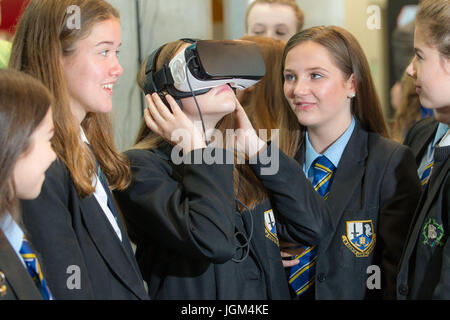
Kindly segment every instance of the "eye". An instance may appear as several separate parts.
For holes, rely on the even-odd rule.
[[[322,78],[322,75],[318,73],[312,73],[311,75],[311,79],[316,80]]]
[[[276,34],[280,36],[282,36],[286,35],[286,32],[282,31],[276,31]]]
[[[100,56],[101,55],[105,57],[107,57],[110,51],[111,50],[103,50],[100,52]]]
[[[415,54],[418,60],[423,60],[423,58],[420,54],[416,52]]]
[[[287,82],[294,81],[295,79],[295,75],[289,73],[285,73],[287,74],[284,74],[284,80]]]

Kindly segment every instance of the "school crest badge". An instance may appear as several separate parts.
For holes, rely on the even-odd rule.
[[[433,218],[429,218],[425,224],[423,228],[422,234],[424,238],[423,243],[425,245],[427,245],[433,248],[437,246],[441,246],[442,245],[441,240],[444,235],[444,230],[442,224],[440,224]]]
[[[346,246],[349,249],[358,257],[365,257],[369,256],[375,246],[376,240],[376,235],[374,232],[372,220],[362,220],[360,221],[347,221],[346,226],[346,235],[343,235],[342,238],[343,242]]]
[[[278,247],[279,245],[279,239],[278,241],[277,235],[275,219],[272,208],[271,209],[264,212],[265,226],[265,236],[275,243]]]

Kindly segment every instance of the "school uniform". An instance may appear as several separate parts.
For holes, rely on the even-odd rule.
[[[395,284],[396,270],[413,212],[420,195],[420,185],[412,152],[406,147],[365,130],[357,120],[354,129],[336,168],[327,200],[323,199],[314,189],[302,169],[305,158],[305,145],[301,145],[295,159],[289,157],[272,145],[262,152],[270,159],[275,151],[279,153],[279,171],[272,175],[262,175],[260,170],[267,166],[260,161],[261,155],[251,161],[253,170],[268,190],[277,213],[278,233],[283,240],[302,243],[309,246],[314,245],[318,247],[314,293],[316,299],[342,299],[395,298]],[[381,289],[368,289],[367,281],[372,269],[367,268],[372,265],[379,266],[381,273]]]
[[[427,151],[427,148],[434,138],[439,124],[439,122],[433,118],[429,117],[418,121],[408,132],[403,143],[405,145],[410,147],[416,159],[417,166],[419,167],[424,156]]]
[[[397,279],[397,298],[402,300],[407,299],[450,299],[450,245],[448,238],[450,223],[449,217],[450,201],[450,137],[443,136],[434,149],[434,163],[430,179],[424,190],[415,214],[413,223],[408,235],[408,240],[403,253]],[[410,142],[420,145],[416,140],[422,140],[424,150],[428,144],[417,134],[415,139]],[[439,140],[439,129],[443,127],[440,123],[434,130],[434,140]],[[414,127],[412,130],[416,131],[418,128]]]
[[[149,299],[124,226],[111,200],[112,196],[107,186],[97,181],[95,194],[81,199],[78,195],[69,171],[63,162],[58,159],[48,169],[41,193],[37,199],[29,201],[22,201],[23,220],[30,240],[42,256],[42,263],[47,271],[48,277],[47,281],[56,299]],[[107,197],[108,206],[115,216],[115,224],[111,222],[111,212],[107,215],[98,199],[97,188],[103,188],[99,196]]]
[[[9,216],[7,219],[0,218],[0,300],[42,300],[43,298],[29,274],[19,252],[21,246],[23,233],[18,226]]]
[[[269,201],[265,201],[250,211],[237,212],[234,198],[233,179],[233,166],[225,161],[233,158],[233,154],[221,149],[207,148],[194,150],[185,156],[183,163],[175,164],[171,152],[176,149],[164,142],[159,148],[148,150],[133,150],[125,152],[131,163],[133,181],[127,190],[115,191],[115,195],[124,215],[132,241],[137,245],[136,256],[143,275],[148,285],[150,295],[152,299],[221,299],[233,300],[256,299],[289,299],[289,292],[286,284],[283,280],[283,269],[280,256],[273,215]],[[216,161],[211,164],[193,162],[207,154],[217,155]]]

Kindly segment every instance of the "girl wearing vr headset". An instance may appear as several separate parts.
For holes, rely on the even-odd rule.
[[[48,272],[47,280],[56,299],[148,299],[145,287],[123,224],[108,188],[108,180],[114,190],[126,187],[131,179],[128,161],[114,148],[111,125],[107,113],[111,111],[112,87],[122,72],[117,55],[121,42],[121,28],[118,11],[104,0],[32,0],[28,6],[18,25],[11,56],[10,67],[24,71],[41,80],[55,97],[53,112],[55,131],[52,143],[58,158],[48,171],[40,196],[35,200],[23,201],[24,223],[36,248],[42,255],[44,267]]]
[[[52,298],[51,293],[45,281],[45,276],[39,279],[32,279],[35,275],[34,269],[30,270],[23,254],[35,254],[35,252],[23,251],[29,248],[28,240],[24,239],[24,233],[19,206],[18,199],[34,199],[39,195],[45,176],[45,172],[56,157],[50,142],[53,135],[53,129],[52,112],[50,106],[53,102],[50,92],[38,81],[30,76],[11,70],[0,70],[0,218],[0,299],[31,299],[36,300]],[[38,264],[42,261],[36,260]]]
[[[289,293],[280,256],[272,209],[265,190],[252,173],[248,165],[236,166],[227,162],[234,154],[219,147],[206,146],[202,130],[193,124],[202,120],[207,133],[231,117],[238,103],[235,94],[229,85],[223,84],[195,97],[180,98],[180,107],[171,95],[166,95],[167,106],[156,92],[146,96],[148,108],[134,147],[125,153],[130,158],[133,180],[128,189],[114,192],[126,220],[131,239],[137,244],[136,255],[144,277],[148,284],[151,299],[289,299]],[[191,44],[180,40],[164,45],[159,53],[148,57],[157,72],[170,63],[176,55]],[[223,160],[209,164],[192,161],[208,154],[223,154]],[[142,66],[138,79],[139,86],[144,90],[147,81],[154,81],[145,72],[148,60]],[[172,158],[175,143],[182,149],[185,162],[176,165]],[[181,127],[186,133],[181,142],[171,134]],[[201,111],[201,116],[197,108],[195,98]]]
[[[280,123],[280,169],[276,175],[261,175],[262,162],[252,165],[255,173],[268,190],[278,214],[279,234],[289,241],[281,252],[287,265],[292,296],[296,298],[337,299],[395,298],[395,286],[396,270],[411,219],[420,194],[420,184],[417,177],[414,156],[408,148],[389,140],[380,105],[370,73],[369,65],[356,39],[348,32],[341,28],[332,26],[311,28],[297,34],[290,39],[285,48],[282,67],[283,87],[286,100],[281,112]],[[246,136],[250,144],[257,145],[261,153],[265,145],[254,133]],[[251,129],[250,123],[243,112],[238,112],[240,128]],[[253,161],[259,154],[246,151]]]

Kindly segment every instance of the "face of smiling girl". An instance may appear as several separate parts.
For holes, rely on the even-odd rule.
[[[119,20],[115,18],[111,18],[97,23],[93,26],[89,36],[77,42],[75,52],[71,55],[62,58],[62,64],[69,93],[72,112],[81,123],[87,112],[97,112],[106,113],[112,111],[112,101],[113,87],[123,71],[118,59],[117,55],[121,42],[121,28]]]
[[[349,96],[355,93],[353,76],[345,80],[343,73],[335,64],[326,48],[321,45],[311,41],[306,41],[292,48],[287,54],[283,73],[284,79],[284,93],[290,106],[296,115],[300,124],[312,129],[328,128],[332,130],[337,127],[348,127],[351,121],[351,106]]]

